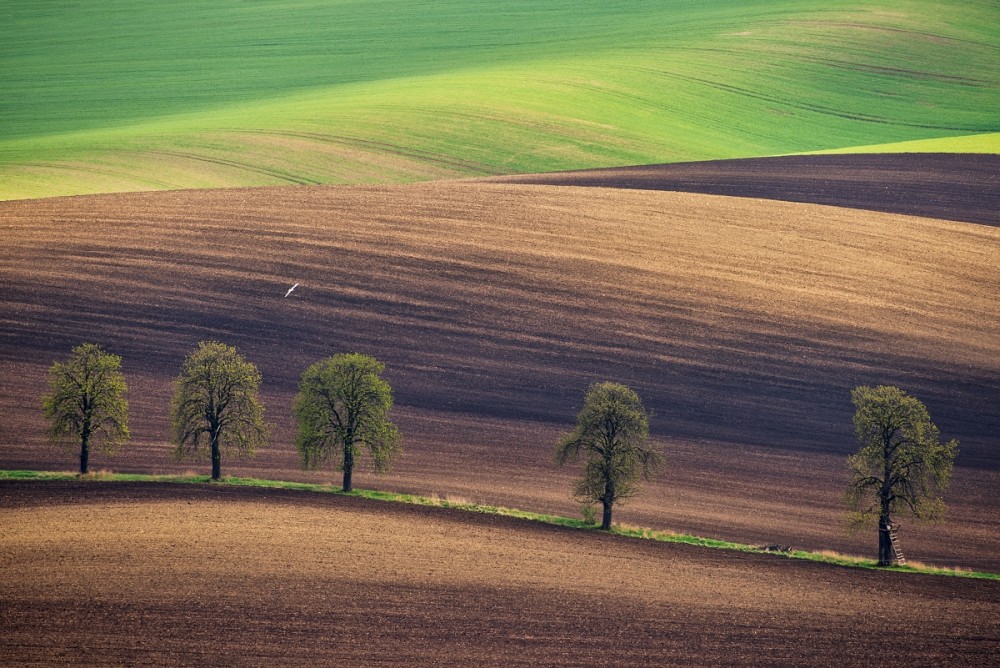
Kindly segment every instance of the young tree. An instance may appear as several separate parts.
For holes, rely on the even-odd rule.
[[[638,395],[623,385],[610,382],[592,384],[585,397],[584,405],[578,416],[575,430],[561,438],[557,446],[556,459],[559,465],[578,460],[582,451],[585,461],[583,476],[574,489],[574,495],[584,503],[599,502],[603,508],[602,529],[610,530],[612,522],[612,510],[615,503],[636,495],[641,477],[649,481],[663,459],[654,445],[648,443],[648,416]]]
[[[305,468],[314,468],[331,459],[343,473],[343,491],[352,491],[352,474],[356,457],[365,449],[371,454],[376,474],[387,471],[393,460],[401,451],[399,430],[387,419],[393,400],[390,385],[380,376],[385,366],[372,357],[355,353],[335,355],[312,365],[303,373],[294,406],[299,428],[296,444]]]
[[[907,510],[920,520],[937,520],[943,515],[944,505],[940,495],[947,487],[958,446],[956,439],[941,445],[938,429],[931,421],[925,406],[917,399],[894,386],[858,386],[852,392],[852,401],[856,407],[854,418],[855,432],[862,449],[848,459],[850,481],[847,494],[851,523],[856,528],[871,526],[877,519],[879,534],[879,566],[896,564],[897,558],[892,542],[892,516],[899,511]]]
[[[106,353],[97,344],[85,343],[72,349],[69,359],[65,362],[56,362],[49,368],[49,381],[51,392],[43,398],[44,415],[50,424],[48,433],[53,443],[71,446],[80,445],[80,474],[88,473],[90,449],[94,445],[111,454],[130,438],[127,421],[128,404],[125,398],[126,386],[124,377],[120,371],[121,357]]]
[[[177,447],[175,455],[179,458],[200,452],[203,442],[208,444],[212,463],[212,481],[221,479],[221,451],[225,449],[252,458],[257,448],[266,446],[271,428],[264,420],[264,410],[258,395],[262,378],[255,365],[245,360],[233,347],[218,342],[204,341],[185,359],[175,383],[175,391],[171,409],[174,442]]]

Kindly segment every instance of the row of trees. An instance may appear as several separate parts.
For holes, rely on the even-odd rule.
[[[861,449],[847,460],[850,476],[846,498],[853,528],[878,525],[880,566],[897,561],[891,538],[894,516],[906,510],[921,520],[940,519],[945,508],[940,494],[947,488],[958,445],[954,439],[944,444],[923,403],[898,388],[858,386],[853,392],[855,434]],[[296,446],[305,469],[330,464],[343,472],[343,491],[351,491],[355,459],[367,450],[377,473],[386,472],[401,451],[401,433],[388,417],[393,402],[391,387],[381,376],[385,366],[370,356],[353,353],[333,355],[310,366],[302,375],[293,408],[298,426]],[[171,410],[175,455],[179,458],[209,450],[213,481],[221,478],[221,456],[223,449],[250,457],[267,442],[270,432],[259,397],[261,373],[232,347],[218,342],[202,342],[185,360],[176,381]],[[650,480],[663,463],[662,453],[649,439],[649,417],[637,393],[619,383],[603,382],[590,386],[573,430],[557,442],[555,458],[559,465],[583,460],[583,472],[572,493],[588,509],[599,503],[603,509],[601,528],[610,530],[614,505],[637,494],[642,480]],[[74,348],[67,362],[55,362],[50,369],[50,392],[43,400],[52,440],[80,446],[80,473],[87,473],[90,449],[95,443],[110,453],[128,439],[126,384],[120,369],[121,358],[88,343]]]
[[[315,363],[303,372],[294,406],[298,427],[296,444],[304,466],[311,469],[330,462],[343,471],[343,490],[351,492],[354,461],[363,451],[370,452],[377,472],[385,472],[401,451],[399,430],[387,418],[393,402],[390,385],[381,377],[384,366],[372,357],[358,354],[339,354]],[[259,370],[232,346],[207,340],[186,357],[177,376],[170,410],[176,458],[196,456],[206,451],[212,463],[211,479],[220,480],[222,451],[249,458],[268,442],[272,426],[265,421],[259,391],[262,380]],[[50,393],[43,398],[43,410],[48,421],[50,438],[58,444],[80,446],[80,474],[87,474],[91,448],[96,446],[111,454],[130,439],[125,379],[120,369],[121,357],[105,352],[95,344],[85,343],[73,349],[67,361],[53,363],[49,373]]]

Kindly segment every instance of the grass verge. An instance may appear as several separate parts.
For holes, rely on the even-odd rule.
[[[846,567],[980,579],[1000,581],[1000,574],[955,568],[938,567],[919,563],[880,569],[875,560],[825,550],[817,552],[797,550],[775,551],[762,547],[709,538],[617,524],[610,533],[627,538],[693,545],[700,547],[771,555],[788,558],[805,560]],[[581,530],[598,531],[598,527],[583,520],[516,509],[440,498],[375,490],[355,490],[346,494],[338,487],[329,484],[303,483],[254,478],[224,477],[221,482],[215,484],[273,489],[283,489],[354,496],[371,500],[446,508],[489,515],[509,517]],[[64,481],[69,480],[101,482],[153,482],[187,484],[209,484],[210,478],[204,475],[164,475],[119,473],[99,471],[84,475],[68,472],[56,472],[25,470],[0,470],[0,480]]]

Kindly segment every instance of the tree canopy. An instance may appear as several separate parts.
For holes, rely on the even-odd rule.
[[[848,459],[850,475],[847,497],[852,525],[856,527],[870,526],[878,521],[880,539],[879,564],[887,565],[895,561],[890,536],[893,516],[900,512],[908,512],[922,521],[942,518],[945,507],[941,495],[948,485],[958,446],[956,439],[942,444],[938,428],[932,421],[924,404],[897,387],[889,386],[858,386],[852,392],[852,401],[856,408],[853,420],[860,450]]]
[[[401,451],[401,437],[397,428],[387,417],[393,403],[391,387],[381,376],[385,366],[371,356],[355,353],[335,355],[311,365],[302,375],[294,407],[298,425],[297,447],[306,468],[315,468],[326,462],[331,462],[343,472],[343,490],[351,491],[355,459],[364,451],[370,453],[376,474],[387,471],[393,460]]]
[[[258,448],[267,445],[271,427],[264,420],[264,410],[258,394],[262,378],[256,366],[242,357],[235,348],[219,342],[203,341],[185,360],[175,381],[175,391],[171,408],[175,453],[178,458],[201,452],[203,444],[208,444],[212,465],[212,480],[221,478],[221,450],[233,452],[239,456],[252,457]]]
[[[88,473],[90,449],[95,446],[111,454],[130,438],[128,426],[128,403],[125,397],[127,386],[120,369],[121,357],[104,352],[97,344],[84,343],[72,349],[66,362],[56,362],[49,368],[49,383],[51,392],[43,397],[43,412],[49,424],[48,434],[53,443],[71,447],[80,444],[80,474]]]
[[[574,496],[585,503],[599,502],[603,508],[602,529],[611,529],[613,505],[638,493],[640,479],[650,480],[654,472],[662,462],[662,456],[654,445],[648,442],[649,431],[647,414],[639,396],[626,386],[611,382],[601,382],[591,386],[585,396],[584,405],[578,415],[575,430],[561,438],[556,448],[556,461],[561,465],[584,458],[584,474],[574,488]]]

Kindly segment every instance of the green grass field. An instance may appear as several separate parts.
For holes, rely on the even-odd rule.
[[[833,0],[687,1],[637,0],[626,5],[588,0],[306,0],[280,3],[236,1],[155,3],[127,0],[93,3],[10,0],[0,23],[0,199],[123,190],[278,184],[400,182],[449,177],[779,154],[1000,132],[1000,7],[990,0],[919,0],[866,4]]]

